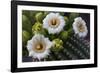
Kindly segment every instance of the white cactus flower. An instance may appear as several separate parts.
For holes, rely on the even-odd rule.
[[[78,17],[74,19],[73,28],[73,29],[76,35],[77,33],[79,36],[80,37],[85,37],[86,36],[88,32],[87,28],[86,23],[81,17]]]
[[[65,25],[65,21],[63,16],[62,16],[58,13],[50,13],[44,18],[43,23],[43,28],[47,29],[49,33],[49,34],[53,34],[58,33],[63,30],[63,28]]]
[[[36,58],[40,60],[40,59],[45,58],[48,54],[49,56],[50,49],[52,45],[52,43],[49,39],[44,37],[43,35],[39,34],[35,34],[32,38],[32,39],[27,42],[27,48],[29,52],[29,56],[33,56],[31,57]]]

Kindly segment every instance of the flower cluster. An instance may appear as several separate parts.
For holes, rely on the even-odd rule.
[[[39,60],[43,59],[44,58],[49,55],[49,54],[51,50],[55,52],[58,52],[64,49],[63,46],[64,48],[63,43],[64,45],[65,41],[67,41],[67,37],[70,36],[71,32],[72,34],[74,30],[74,34],[77,34],[78,36],[83,38],[86,37],[86,36],[88,32],[87,28],[86,23],[82,18],[77,16],[78,17],[75,17],[71,20],[73,20],[72,24],[69,20],[70,26],[69,28],[68,19],[69,21],[68,17],[65,16],[59,13],[51,13],[53,12],[49,13],[49,12],[44,14],[40,12],[41,13],[36,13],[35,18],[36,18],[35,22],[32,26],[32,37],[28,40],[27,41],[27,49],[29,53],[29,56],[33,56],[31,57],[36,58]],[[25,35],[29,33],[24,31],[23,33],[24,35],[22,36],[27,38],[28,36]]]

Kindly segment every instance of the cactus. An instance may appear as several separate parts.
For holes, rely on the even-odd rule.
[[[45,58],[40,61],[53,61],[57,60],[55,61],[60,60],[74,60],[85,59],[89,59],[90,57],[90,51],[89,47],[90,49],[89,42],[88,41],[78,37],[77,35],[74,35],[70,37],[66,40],[67,41],[63,43],[66,43],[62,46],[64,46],[63,50],[62,50],[58,52],[51,51],[50,54],[51,55],[47,55],[49,56]]]
[[[62,13],[61,11],[60,16],[61,14],[64,18],[65,22],[66,25],[64,27],[62,31],[56,34],[49,34],[48,30],[47,30],[43,28],[43,22],[44,18],[51,12],[35,11],[26,11],[24,10],[22,14],[22,33],[23,53],[22,52],[23,56],[23,58],[24,56],[26,60],[26,58],[29,59],[30,57],[28,55],[29,53],[26,46],[27,46],[27,41],[31,39],[30,38],[36,34],[41,34],[50,39],[50,41],[55,42],[55,45],[51,48],[50,49],[50,53],[44,58],[40,59],[34,58],[30,58],[33,60],[32,61],[36,62],[41,61],[51,61],[66,60],[73,60],[86,59],[90,59],[90,45],[89,41],[85,39],[78,36],[78,35],[73,32],[73,28],[72,24],[73,24],[75,18],[79,16],[79,14],[77,13]]]

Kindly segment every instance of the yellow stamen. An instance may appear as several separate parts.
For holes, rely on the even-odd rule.
[[[85,31],[85,27],[81,24],[78,25],[78,29],[80,32],[84,32]]]
[[[36,45],[33,49],[35,52],[40,53],[44,52],[45,50],[45,45],[44,45],[40,43],[36,44]]]
[[[60,24],[60,20],[56,18],[54,18],[49,21],[49,25],[52,27],[56,27]]]
[[[38,44],[36,47],[37,50],[42,50],[43,49],[43,45],[42,44]]]

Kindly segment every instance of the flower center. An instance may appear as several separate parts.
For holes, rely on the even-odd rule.
[[[60,24],[60,20],[58,18],[54,18],[49,21],[49,25],[52,27],[56,27]]]
[[[43,45],[42,44],[38,44],[36,47],[37,50],[42,50],[43,49]]]
[[[45,45],[44,45],[40,43],[39,43],[37,44],[36,44],[35,48],[33,48],[34,51],[38,53],[41,53],[45,51]]]
[[[78,25],[78,29],[80,32],[84,32],[85,31],[85,27],[81,24]]]

